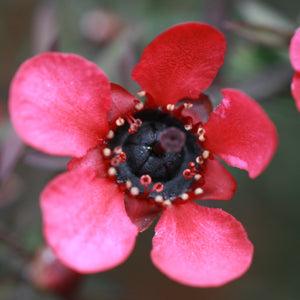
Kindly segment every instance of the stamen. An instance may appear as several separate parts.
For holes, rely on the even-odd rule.
[[[107,147],[103,149],[102,152],[105,157],[109,157],[111,154],[111,149]]]
[[[192,118],[188,116],[188,117],[181,118],[183,119],[181,120],[184,125],[185,130],[187,130],[188,131],[193,129],[193,120]]]
[[[189,102],[185,102],[184,105],[185,108],[188,109],[192,108],[193,106],[193,104]]]
[[[127,160],[127,156],[125,152],[121,151],[120,153],[115,156],[114,156],[110,159],[110,163],[111,165],[116,167],[120,165],[118,164],[125,162]],[[114,152],[117,153],[119,152]]]
[[[127,156],[125,152],[123,151],[121,146],[114,147],[113,152],[110,148],[106,147],[105,147],[102,151],[104,158],[110,158],[110,160],[109,162],[111,166],[115,167],[119,166],[119,164],[124,162],[127,160]]]
[[[138,187],[131,187],[130,192],[132,196],[137,196],[139,194],[139,190]]]
[[[196,162],[199,164],[203,164],[204,162],[204,160],[202,156],[198,156],[196,159]]]
[[[154,198],[155,202],[160,203],[161,203],[165,200],[164,199],[161,195],[158,195]]]
[[[189,195],[187,193],[183,193],[181,196],[181,199],[185,201],[189,198]]]
[[[187,101],[185,102],[180,104],[176,106],[175,107],[172,111],[174,112],[172,113],[174,117],[181,119],[182,115],[182,111],[185,109],[189,109],[193,107],[193,104],[191,102]],[[183,123],[185,123],[184,121]]]
[[[140,182],[143,186],[147,187],[148,186],[152,183],[152,179],[150,175],[142,175],[140,178]]]
[[[114,131],[113,130],[109,130],[109,131],[106,137],[109,139],[112,139],[114,136]]]
[[[129,133],[132,134],[136,133],[138,130],[138,126],[137,128],[136,124],[131,124],[129,129],[128,130]]]
[[[205,133],[205,129],[201,127],[199,127],[197,131],[197,135],[198,133],[200,135]]]
[[[184,126],[185,130],[189,131],[190,130],[194,127],[193,126],[192,124],[185,124]]]
[[[199,173],[203,170],[196,168],[196,164],[194,162],[190,162],[188,165],[189,168],[185,169],[182,174],[185,179],[190,179],[194,177],[195,180],[198,180],[203,176]]]
[[[195,123],[187,109],[193,107],[192,103],[183,101],[176,105],[170,104],[158,108],[158,112],[150,109],[144,111],[144,104],[136,99],[132,104],[133,110],[119,115],[112,127],[115,131],[109,131],[101,149],[103,157],[106,161],[108,175],[120,185],[120,190],[140,200],[144,200],[166,208],[190,199],[194,199],[203,192],[202,188],[204,184],[203,174],[205,166],[199,164],[209,157],[209,152],[204,152],[204,146],[197,141],[205,133],[202,122]],[[184,177],[173,191],[169,185],[164,186],[163,182],[171,180],[178,175],[178,170],[184,165],[179,175]],[[151,168],[151,161],[147,161],[150,152],[158,161],[162,161],[167,171],[162,168]],[[143,155],[137,146],[145,145],[145,155]],[[138,96],[146,96],[146,91],[139,91]],[[144,167],[144,160],[149,164]],[[193,141],[195,146],[189,147]],[[164,163],[165,155],[168,162]],[[146,151],[148,146],[151,151]],[[127,126],[115,129],[123,125]],[[137,131],[142,134],[135,134]]]
[[[167,104],[166,108],[167,108],[168,111],[174,111],[175,107],[175,105],[173,104]]]
[[[209,157],[210,153],[208,150],[204,150],[202,153],[202,155],[203,159],[207,159]]]
[[[137,92],[137,95],[140,97],[144,97],[146,95],[146,91],[145,90],[141,90]]]
[[[164,188],[163,184],[159,182],[155,183],[150,191],[148,191],[148,186],[152,183],[152,179],[150,175],[146,174],[147,175],[142,175],[140,178],[140,183],[145,187],[143,193],[146,197],[150,195],[153,192],[161,193],[162,192]]]
[[[147,194],[148,195],[152,193],[153,192],[161,193],[163,191],[164,187],[164,185],[162,183],[158,182],[159,183],[155,183],[152,188]]]
[[[118,159],[120,162],[125,162],[127,160],[127,156],[125,152],[123,151],[119,154]]]
[[[110,164],[115,167],[119,166],[120,162],[118,158],[118,156],[116,156],[112,158],[111,157]]]
[[[195,169],[196,164],[194,162],[190,162],[188,165],[191,170]]]
[[[114,148],[113,152],[116,154],[120,154],[122,151],[122,147],[120,146],[118,146]]]
[[[141,119],[136,119],[135,122],[138,127],[142,126],[142,123]]]
[[[141,102],[139,100],[137,104],[136,102],[135,109],[139,111],[143,109],[144,108],[144,104]]]
[[[164,200],[162,203],[163,206],[167,208],[169,208],[173,205],[172,204],[170,200]]]
[[[125,185],[127,189],[130,189],[132,186],[132,182],[130,180],[126,180]]]
[[[117,173],[116,168],[112,167],[111,166],[108,170],[108,175],[112,177],[116,175]]]
[[[202,177],[202,175],[200,174],[196,174],[195,176],[194,174],[194,179],[197,181],[201,179]]]
[[[125,120],[123,118],[119,117],[115,122],[118,127],[123,126],[125,122]]]
[[[182,176],[186,179],[191,179],[194,175],[190,169],[185,169],[182,174],[184,175]]]
[[[136,133],[138,130],[138,126],[139,128],[142,124],[142,121],[140,119],[136,119],[131,115],[130,115],[126,116],[126,118],[127,122],[131,125],[130,126],[128,130],[129,133],[132,134]]]
[[[158,193],[161,193],[164,189],[164,185],[162,183],[158,182],[154,184],[152,188],[152,190]]]
[[[204,192],[202,188],[199,187],[195,189],[194,192],[195,195],[199,195],[203,193]]]
[[[197,131],[198,139],[199,141],[204,142],[205,140],[205,136],[204,138],[205,133],[205,129],[201,127],[200,128],[199,127]]]

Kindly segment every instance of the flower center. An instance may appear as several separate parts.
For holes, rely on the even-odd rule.
[[[126,154],[126,160],[116,166],[116,178],[119,183],[129,183],[138,189],[138,193],[142,194],[146,187],[152,188],[151,197],[158,195],[162,195],[164,199],[174,199],[178,197],[190,187],[195,179],[182,176],[187,168],[189,168],[189,163],[196,161],[196,159],[203,151],[196,141],[195,135],[185,129],[184,124],[170,115],[157,110],[145,110],[134,115],[134,118],[141,120],[141,125],[135,133],[130,132],[127,121],[123,126],[118,127],[108,145],[111,150],[117,147],[121,147]],[[158,192],[159,189],[155,189],[155,185],[159,182],[163,185],[163,190]]]

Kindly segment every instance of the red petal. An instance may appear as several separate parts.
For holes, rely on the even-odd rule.
[[[88,168],[93,170],[100,177],[106,177],[107,173],[107,169],[101,153],[101,149],[97,147],[97,148],[92,149],[87,152],[86,155],[80,158],[74,158],[70,160],[67,166],[67,170],[69,171],[74,170],[80,170]]]
[[[232,198],[235,193],[237,186],[236,180],[234,178],[218,160],[216,158],[212,159],[208,159],[206,162],[206,167],[204,175],[205,184],[201,187],[204,192],[198,199],[224,200],[228,200]]]
[[[299,27],[292,39],[290,45],[290,57],[291,63],[294,69],[298,71],[300,71],[300,29]]]
[[[208,25],[199,23],[185,23],[173,27],[169,29],[161,34],[145,48],[140,61],[134,69],[131,77],[138,82],[144,90],[150,93],[157,105],[161,105],[174,104],[183,98],[196,99],[210,85],[224,61],[224,57],[226,46],[226,41],[222,33]]]
[[[190,101],[188,98],[187,101],[189,102],[193,105],[191,108],[184,108],[182,111],[182,116],[187,117],[191,117],[193,120],[193,124],[200,123],[198,122],[204,123],[207,121],[209,116],[213,110],[213,107],[211,102],[208,96],[204,94],[201,94],[197,99]],[[178,101],[177,106],[178,106],[186,102],[185,100],[183,100],[179,102]]]
[[[133,111],[135,107],[137,99],[137,97],[131,94],[119,85],[111,83],[112,102],[112,106],[111,109],[108,113],[108,121],[111,123],[115,122],[115,120],[119,117],[124,117],[125,115],[132,114]]]
[[[190,201],[185,204],[178,206],[174,206],[164,211],[155,229],[156,234],[153,240],[153,248],[151,253],[151,257],[154,264],[162,273],[174,280],[187,285],[198,287],[216,287],[227,283],[232,280],[236,279],[246,272],[251,263],[253,254],[253,246],[249,240],[243,226],[234,217],[220,209],[209,208],[198,205]]]
[[[224,98],[221,103],[210,116],[204,127],[206,132],[205,148],[211,151],[229,164],[236,167],[247,170],[251,178],[257,177],[267,166],[271,160],[276,150],[278,143],[278,139],[276,129],[274,125],[267,115],[259,105],[255,101],[245,94],[238,90],[231,89],[227,89],[222,91]]]
[[[132,224],[126,213],[124,206],[124,194],[119,191],[117,185],[107,179],[96,177],[96,175],[91,169],[86,169],[79,171],[73,171],[62,174],[52,180],[47,186],[43,192],[41,198],[41,207],[43,215],[43,228],[46,240],[57,256],[61,261],[69,267],[79,272],[85,273],[100,272],[114,267],[125,261],[130,254],[134,246],[136,237],[138,232],[136,226]]]
[[[291,88],[292,94],[295,100],[298,111],[300,112],[300,72],[298,73],[296,72],[293,78]]]
[[[36,148],[50,154],[80,156],[86,153],[88,149],[99,145],[99,141],[108,130],[108,124],[106,118],[107,112],[111,107],[110,84],[105,74],[94,64],[77,55],[54,53],[45,53],[27,60],[19,69],[14,78],[10,90],[10,110],[12,121],[18,133],[27,143]]]
[[[158,216],[162,210],[162,208],[158,206],[154,203],[150,203],[150,202],[144,199],[138,199],[135,197],[131,197],[127,194],[125,197],[125,208],[127,213],[133,224],[135,224],[138,228],[140,232],[145,231],[153,222]]]

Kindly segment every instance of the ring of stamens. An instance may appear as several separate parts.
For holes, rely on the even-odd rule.
[[[116,179],[119,185],[128,190],[131,195],[143,199],[152,198],[154,202],[166,208],[170,207],[174,200],[178,200],[185,201],[203,193],[203,185],[202,174],[205,167],[205,161],[210,155],[209,151],[203,150],[200,145],[205,141],[205,131],[200,124],[193,124],[193,119],[190,117],[185,117],[181,116],[182,110],[192,108],[193,104],[189,102],[185,102],[178,107],[173,104],[169,104],[162,108],[161,112],[157,111],[152,112],[159,116],[154,118],[160,119],[160,115],[164,118],[165,111],[172,117],[181,122],[182,129],[191,140],[191,136],[195,136],[195,142],[187,141],[187,144],[194,144],[199,146],[193,146],[195,150],[191,150],[199,153],[188,163],[188,167],[181,171],[182,176],[189,184],[183,188],[182,192],[173,194],[169,192],[165,193],[165,184],[169,190],[170,188],[169,182],[153,182],[152,176],[146,173],[132,178],[129,171],[123,172],[120,168],[124,163],[128,166],[128,155],[132,153],[123,151],[124,142],[127,140],[128,135],[125,134],[123,128],[126,124],[129,136],[137,133],[144,124],[144,110],[144,104],[136,100],[135,110],[141,111],[141,116],[138,112],[136,115],[128,115],[117,118],[115,122],[117,128],[115,132],[110,131],[106,138],[110,139],[107,143],[108,147],[104,147],[102,151],[104,158],[107,158],[109,162],[108,175]],[[145,96],[144,91],[137,93],[140,97]],[[120,129],[124,136],[118,137]],[[176,183],[173,188],[181,185]],[[146,123],[150,122],[146,117]],[[198,182],[196,186],[191,183],[193,183]],[[113,145],[119,145],[116,147]]]

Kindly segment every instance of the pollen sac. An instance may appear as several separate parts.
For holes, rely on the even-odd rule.
[[[177,198],[189,188],[195,179],[185,179],[182,174],[184,170],[188,168],[189,163],[194,161],[203,151],[197,142],[194,134],[186,130],[183,123],[173,117],[169,114],[156,110],[143,110],[133,117],[141,120],[141,125],[136,133],[132,133],[128,132],[129,124],[127,123],[117,129],[113,138],[109,143],[110,150],[120,145],[128,158],[117,166],[116,165],[118,182],[124,183],[129,180],[132,182],[132,186],[138,187],[142,195],[144,187],[140,180],[141,176],[148,175],[152,180],[149,189],[151,189],[155,183],[161,182],[164,187],[160,194],[165,199],[171,200]],[[154,197],[159,194],[154,189],[150,196]]]

